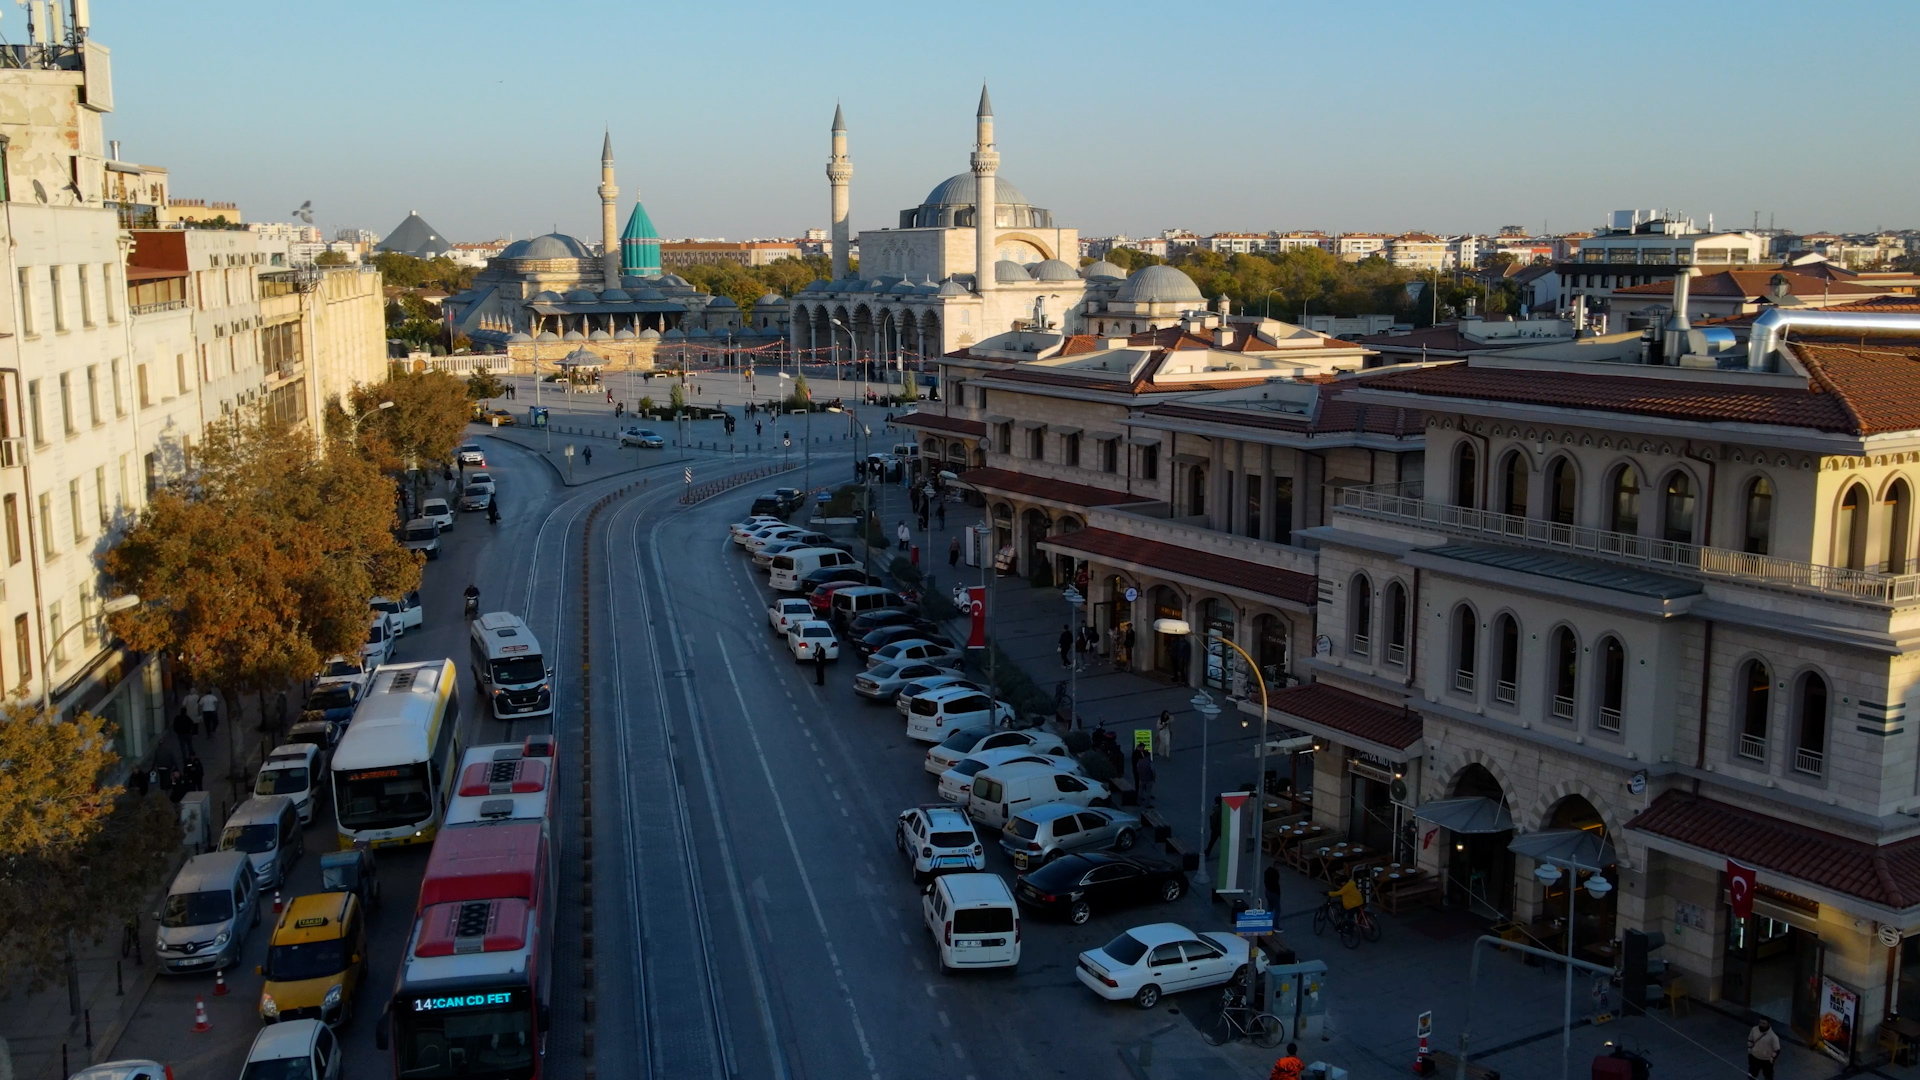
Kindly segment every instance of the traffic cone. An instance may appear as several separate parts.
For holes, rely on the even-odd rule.
[[[277,890],[274,896],[272,911],[276,914],[282,912],[282,900],[281,893]]]
[[[1413,1068],[1414,1074],[1420,1076],[1432,1075],[1434,1068],[1433,1060],[1430,1055],[1427,1036],[1423,1034],[1419,1037],[1419,1044]]]
[[[212,1029],[206,1013],[203,997],[196,995],[195,1008],[195,1022],[191,1031],[198,1033],[205,1033]]]
[[[216,971],[216,982],[213,992],[214,996],[227,996],[230,991],[224,979],[224,971]]]

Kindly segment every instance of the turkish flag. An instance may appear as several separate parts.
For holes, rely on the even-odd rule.
[[[968,649],[984,649],[986,645],[986,622],[985,587],[975,586],[967,588],[968,600],[971,617],[971,625]]]
[[[1755,869],[1742,866],[1730,860],[1726,863],[1726,871],[1731,907],[1735,917],[1743,919],[1750,917],[1752,913],[1756,874]]]

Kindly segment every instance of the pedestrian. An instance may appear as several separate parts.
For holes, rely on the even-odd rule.
[[[197,791],[203,790],[204,776],[204,765],[199,756],[195,755],[188,758],[183,769],[183,776],[189,786],[190,790]]]
[[[1127,661],[1122,648],[1123,634],[1121,628],[1116,626],[1109,629],[1109,645],[1110,655],[1117,671],[1127,671]]]
[[[1268,862],[1264,872],[1264,889],[1267,905],[1267,910],[1277,918],[1281,910],[1281,879],[1279,866],[1277,862]]]
[[[1155,735],[1155,755],[1162,757],[1171,758],[1171,731],[1172,717],[1170,711],[1163,709],[1160,713],[1157,721]]]
[[[183,700],[183,706],[194,727],[195,732],[199,732],[200,716],[200,693],[198,687],[189,687]]]
[[[174,804],[178,805],[192,789],[187,783],[181,771],[176,768],[169,773],[168,793],[170,799]]]
[[[906,550],[910,545],[911,531],[903,518],[898,524],[896,535],[899,549]]]
[[[583,455],[584,461],[587,466],[591,466],[592,454],[592,449],[590,445],[583,447]]]
[[[1157,776],[1151,753],[1142,747],[1135,747],[1132,764],[1133,768],[1137,803],[1142,807],[1151,807],[1154,803],[1153,791]]]
[[[1203,855],[1210,856],[1221,835],[1222,827],[1222,811],[1223,803],[1220,796],[1216,795],[1213,799],[1212,811],[1209,818],[1209,839]]]
[[[176,714],[172,722],[172,729],[178,739],[182,760],[193,754],[193,737],[196,732],[196,726],[184,705]]]
[[[1300,1080],[1305,1068],[1304,1062],[1299,1057],[1296,1043],[1288,1043],[1285,1055],[1276,1061],[1270,1073],[1269,1080]]]
[[[210,738],[214,735],[219,723],[219,711],[221,702],[216,689],[210,687],[200,700],[200,710],[203,729],[206,735]]]
[[[813,658],[815,669],[817,686],[825,686],[826,656],[823,644],[815,644]]]
[[[1064,625],[1059,637],[1059,656],[1063,668],[1071,667],[1071,652],[1074,640],[1072,631]]]
[[[1088,660],[1088,635],[1083,631],[1075,633],[1074,638],[1075,660],[1075,670],[1084,670]]]
[[[756,419],[755,427],[756,437],[762,436],[762,422]]]
[[[1775,1062],[1781,1050],[1781,1042],[1779,1036],[1771,1030],[1771,1020],[1762,1017],[1748,1035],[1747,1074],[1748,1078],[1763,1077],[1767,1080],[1773,1080],[1775,1073]]]
[[[957,535],[950,539],[948,555],[950,569],[956,568],[961,555],[961,546]]]
[[[946,515],[944,500],[935,503],[935,517],[938,528],[943,529],[947,526],[945,521]]]
[[[143,798],[150,792],[151,782],[151,774],[147,769],[140,767],[135,767],[128,777],[127,786],[128,790],[134,794]]]
[[[1185,684],[1188,680],[1191,651],[1191,643],[1184,637],[1179,637],[1174,640],[1174,681]]]

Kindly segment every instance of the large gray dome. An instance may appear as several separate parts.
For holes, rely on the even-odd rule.
[[[1087,266],[1080,271],[1082,277],[1090,280],[1096,278],[1124,279],[1128,276],[1126,270],[1114,263],[1101,259]]]
[[[1003,283],[1031,282],[1033,278],[1027,267],[1020,263],[1011,260],[1001,259],[994,264],[995,281]]]
[[[526,246],[519,250],[516,257],[534,259],[554,259],[567,258],[588,259],[593,257],[581,241],[565,234],[553,233],[537,237],[525,242]]]
[[[954,175],[937,185],[923,201],[923,206],[974,206],[977,198],[975,177],[968,172]],[[996,177],[995,192],[995,205],[1025,206],[1031,205],[1019,188],[1003,177]]]
[[[1153,265],[1142,269],[1126,280],[1116,294],[1116,300],[1139,303],[1204,303],[1204,298],[1196,284],[1184,273],[1173,267],[1165,265]]]
[[[1060,259],[1055,258],[1042,261],[1031,268],[1030,273],[1035,280],[1044,281],[1080,281],[1079,275],[1072,265]]]

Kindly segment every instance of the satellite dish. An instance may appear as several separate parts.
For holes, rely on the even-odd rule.
[[[32,180],[32,187],[36,198],[38,202],[45,204],[49,201],[47,193],[43,185],[39,179]]]

